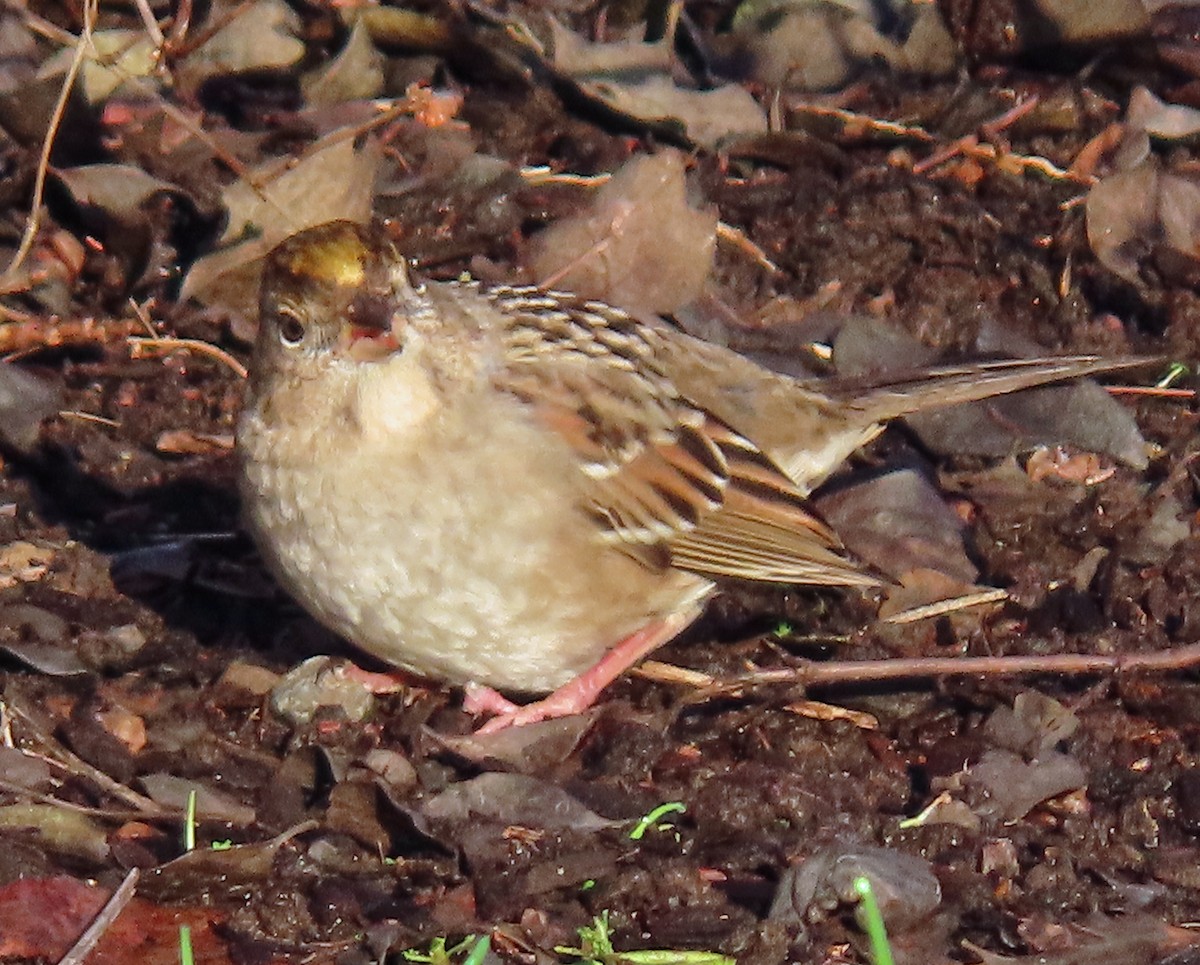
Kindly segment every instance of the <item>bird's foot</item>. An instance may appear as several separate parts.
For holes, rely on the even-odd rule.
[[[343,675],[348,679],[356,681],[372,694],[383,695],[398,693],[411,688],[422,686],[421,679],[400,670],[381,672],[369,671],[353,663],[348,663],[343,669]]]
[[[559,718],[581,713],[593,704],[603,686],[597,687],[584,679],[590,671],[572,680],[545,698],[523,705],[516,705],[506,701],[512,709],[498,712],[474,733],[484,736],[512,727],[522,726],[545,720]]]
[[[465,687],[463,704],[463,708],[467,713],[475,715],[485,714],[498,716],[513,713],[520,710],[520,706],[509,700],[493,688],[469,682]]]
[[[463,708],[473,713],[494,713],[494,717],[476,731],[477,736],[492,734],[507,728],[580,713],[592,706],[605,687],[649,653],[675,636],[693,620],[695,614],[691,612],[672,616],[655,622],[628,637],[607,652],[596,664],[572,679],[544,698],[522,706],[512,703],[491,688],[474,685],[468,686]]]

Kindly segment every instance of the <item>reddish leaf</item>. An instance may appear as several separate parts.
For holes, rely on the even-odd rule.
[[[110,896],[110,890],[65,877],[18,880],[0,890],[0,920],[5,923],[0,935],[0,961],[20,958],[61,959],[96,916]],[[190,925],[195,962],[205,965],[226,965],[231,962],[224,944],[211,929],[220,914],[210,909],[161,907],[135,897],[107,930],[87,960],[89,965],[120,965],[136,960],[141,965],[177,965],[179,958],[179,925]]]

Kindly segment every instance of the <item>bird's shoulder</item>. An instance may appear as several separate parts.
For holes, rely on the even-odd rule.
[[[641,555],[644,550],[666,546],[677,565],[708,575],[805,582],[868,582],[841,554],[837,539],[811,511],[793,482],[754,441],[680,389],[672,371],[693,339],[668,329],[663,322],[644,319],[597,301],[531,288],[496,289],[490,296],[503,319],[505,361],[495,375],[496,387],[525,403],[536,422],[566,444],[586,478],[586,506],[603,540]]]

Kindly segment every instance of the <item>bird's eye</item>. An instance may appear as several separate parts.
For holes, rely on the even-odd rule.
[[[285,345],[292,346],[298,345],[303,340],[305,333],[305,327],[299,319],[290,313],[281,313],[278,322],[278,330],[280,339]]]

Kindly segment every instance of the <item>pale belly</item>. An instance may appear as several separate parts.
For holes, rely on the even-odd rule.
[[[241,442],[245,464],[242,486],[246,520],[282,584],[322,622],[366,651],[398,667],[452,683],[474,682],[512,691],[547,692],[589,667],[610,647],[652,621],[695,604],[712,589],[707,580],[677,571],[656,572],[612,549],[602,547],[585,516],[571,509],[576,469],[554,443],[522,426],[501,421],[487,429],[487,457],[452,442],[455,426],[439,426],[439,450],[393,451],[377,446],[344,446],[328,457],[287,465],[274,458],[271,432],[251,419],[244,423]]]

